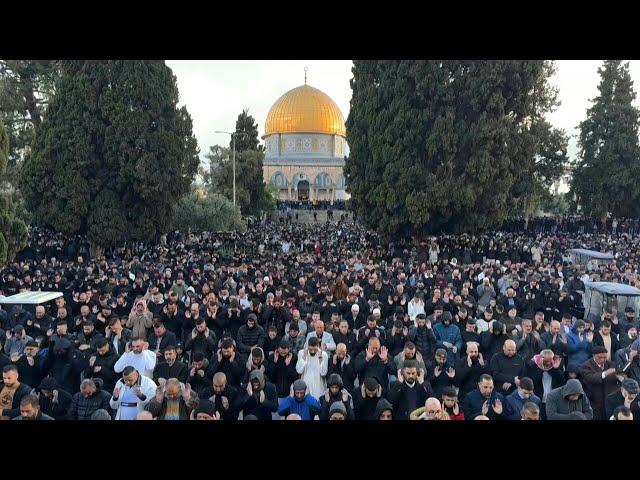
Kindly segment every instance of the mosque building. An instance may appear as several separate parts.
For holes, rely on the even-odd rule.
[[[322,91],[307,84],[305,73],[305,84],[286,92],[273,104],[266,118],[263,138],[266,147],[263,165],[263,181],[275,186],[278,200],[311,201],[333,201],[346,199],[344,169],[347,150],[345,123],[343,115],[336,103]]]

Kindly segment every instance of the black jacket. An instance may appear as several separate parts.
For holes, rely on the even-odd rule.
[[[196,352],[202,352],[208,359],[216,350],[216,344],[217,340],[214,332],[210,328],[208,338],[204,333],[198,332],[194,339],[191,332],[185,334],[187,338],[184,348],[185,351],[191,351],[192,354]]]
[[[110,413],[114,419],[114,415],[109,402],[112,395],[105,391],[98,389],[94,395],[88,398],[85,398],[80,391],[73,395],[70,408],[69,409],[69,420],[90,420],[92,414],[99,409],[103,409]]]
[[[19,377],[20,382],[29,385],[37,386],[44,376],[43,369],[44,359],[41,355],[37,355],[33,358],[34,362],[33,366],[29,365],[26,354],[22,354],[19,359],[14,363],[18,369]]]
[[[409,387],[407,383],[396,381],[391,384],[387,397],[393,407],[394,415],[394,420],[409,420],[410,413],[418,408],[423,407],[427,399],[432,396],[432,390],[428,380],[421,384],[416,381],[413,387]]]
[[[228,384],[227,384],[224,391],[220,394],[216,394],[211,386],[199,395],[200,399],[208,399],[214,402],[216,409],[220,414],[222,420],[237,420],[240,411],[244,403],[245,399],[239,389]],[[227,397],[229,404],[228,409],[224,409],[222,397]]]
[[[191,371],[193,367],[189,366],[187,371],[188,377],[187,381],[191,386],[194,391],[200,396],[201,394],[212,386],[212,380],[215,373],[216,373],[211,364],[207,359],[205,359],[202,368],[204,375],[199,375],[199,370],[195,371],[193,376],[191,376]]]
[[[356,354],[357,346],[356,335],[350,330],[344,335],[339,332],[339,330],[335,330],[332,334],[336,347],[340,342],[346,345],[348,354],[352,355]]]
[[[466,357],[457,361],[456,366],[455,384],[460,388],[459,397],[461,401],[466,394],[478,388],[478,382],[481,375],[484,374],[489,373],[489,367],[485,359],[484,366],[480,365],[478,359],[474,359],[470,368],[468,365]]]
[[[343,401],[342,396],[342,390],[336,395],[332,395],[330,394],[329,401],[326,400],[326,396],[322,395],[319,399],[322,410],[319,416],[320,420],[329,420],[330,417],[329,412],[330,414],[331,405],[336,402],[341,402],[344,406],[347,413],[346,420],[355,420],[355,415],[352,404],[354,402],[350,394],[346,401]]]
[[[524,359],[517,353],[511,359],[502,352],[493,356],[490,363],[490,371],[494,381],[496,390],[500,393],[505,396],[513,392],[517,387],[514,379],[517,375],[520,379],[526,375],[526,368]],[[511,383],[510,388],[505,391],[502,387],[503,383]]]
[[[333,373],[340,375],[344,386],[350,394],[354,395],[354,384],[356,376],[353,357],[348,353],[350,359],[348,363],[346,361],[339,361],[335,355],[328,361],[328,368],[327,377]],[[334,357],[336,361],[334,365]]]
[[[255,415],[260,420],[272,420],[272,413],[277,411],[278,407],[278,396],[275,385],[269,382],[265,382],[263,389],[265,393],[265,399],[261,404],[259,401],[259,392],[255,392],[252,396],[248,396],[248,392],[244,391],[244,396],[242,409],[243,411],[243,417],[250,415]]]
[[[239,387],[245,373],[245,369],[244,365],[240,364],[238,360],[238,355],[236,352],[236,357],[232,363],[229,359],[223,357],[219,363],[215,352],[211,359],[210,364],[214,374],[218,372],[224,372],[228,383],[233,386]]]
[[[163,377],[166,381],[171,378],[176,378],[183,383],[187,383],[189,378],[189,369],[187,365],[180,361],[176,360],[172,366],[169,366],[167,362],[165,361],[158,363],[154,369],[153,375],[153,379],[156,384],[158,384],[158,379]]]
[[[490,362],[494,355],[502,352],[504,343],[504,342],[510,338],[505,334],[498,335],[494,335],[489,331],[485,331],[480,334],[480,351],[483,355],[485,362]]]
[[[393,358],[389,358],[386,364],[380,359],[379,355],[374,356],[371,360],[366,361],[366,352],[362,350],[355,359],[355,370],[361,384],[367,377],[376,378],[378,382],[382,385],[383,395],[388,391],[388,374],[395,375]]]
[[[100,378],[103,382],[103,389],[108,392],[113,392],[115,385],[121,376],[114,371],[114,366],[119,357],[115,352],[111,344],[107,353],[103,356],[97,353],[94,354],[96,358],[93,367],[87,366],[84,371],[84,378]],[[99,372],[94,371],[94,367],[101,367]]]
[[[266,374],[268,378],[275,386],[278,398],[289,397],[291,384],[300,377],[296,370],[297,356],[294,352],[293,354],[288,367],[285,362],[285,358],[279,357],[276,363],[273,361],[273,357],[269,356],[266,363]]]
[[[250,353],[253,346],[264,347],[265,335],[264,329],[259,325],[255,325],[251,329],[244,325],[238,329],[237,338],[237,346],[240,353],[247,355]]]
[[[607,420],[612,416],[615,409],[620,406],[624,406],[624,398],[621,391],[619,389],[618,391],[611,393],[606,397],[606,401],[605,405],[606,409],[606,418]],[[634,421],[640,421],[640,397],[636,397],[631,404],[631,409],[633,416]]]
[[[543,377],[544,371],[538,367],[532,359],[532,360],[527,363],[527,376],[533,381],[534,387],[534,394],[542,400],[544,395]],[[551,377],[552,381],[551,389],[560,388],[565,382],[565,376],[564,367],[561,365],[558,369],[552,368],[547,371]]]
[[[356,420],[377,420],[375,415],[378,404],[384,397],[379,397],[375,396],[371,398],[367,397],[363,398],[360,391],[357,391],[353,398],[354,404],[354,411]]]
[[[177,338],[175,334],[168,330],[167,330],[163,336],[160,341],[160,353],[164,353],[164,350],[169,346],[176,346],[177,342]],[[155,351],[158,342],[158,338],[154,331],[148,337],[149,350]]]
[[[424,327],[420,328],[413,326],[408,330],[408,339],[416,344],[416,349],[422,354],[424,359],[429,359],[433,358],[437,345],[437,341],[433,332],[432,328]],[[394,409],[394,416],[396,413]]]
[[[12,419],[16,417],[20,416],[20,403],[23,397],[29,395],[32,389],[29,385],[19,382],[19,385],[13,397],[11,409],[3,409],[2,416],[7,416]],[[4,382],[0,380],[0,393],[4,387]]]
[[[40,409],[44,414],[48,415],[56,420],[69,420],[69,410],[72,399],[72,395],[64,390],[57,388],[58,394],[58,400],[55,404],[53,401],[53,396],[48,398],[41,394],[40,394],[39,399]],[[44,381],[36,388],[39,393],[43,389],[45,381]],[[49,378],[49,387],[56,386],[55,381],[51,382]]]

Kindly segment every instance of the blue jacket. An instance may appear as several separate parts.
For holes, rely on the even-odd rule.
[[[516,389],[515,391],[506,397],[506,415],[507,419],[512,420],[520,420],[521,416],[520,412],[524,404],[530,402],[535,403],[541,409],[541,399],[534,394],[528,399],[522,399],[519,394],[519,391]]]
[[[578,367],[591,357],[592,344],[586,340],[586,334],[583,334],[583,339],[581,340],[573,327],[567,336],[567,345],[569,350],[568,361],[568,368],[573,366]]]
[[[278,409],[278,414],[282,416],[286,416],[290,414],[298,414],[304,420],[312,420],[315,415],[320,415],[322,410],[319,401],[314,397],[307,393],[302,402],[299,402],[292,396],[287,397],[280,402]]]
[[[457,352],[459,352],[462,345],[462,340],[459,327],[451,324],[447,327],[442,323],[438,322],[433,328],[437,343],[436,342],[438,348],[445,348],[447,351],[448,362],[453,364],[457,359],[457,355],[443,345],[443,342],[449,342],[457,348]]]
[[[482,395],[479,389],[475,389],[467,394],[462,404],[462,409],[464,413],[465,420],[474,420],[477,416],[482,415],[482,406],[487,399]],[[503,419],[507,417],[505,415],[506,407],[506,402],[504,396],[494,389],[489,400],[490,405],[493,405],[498,398],[502,403],[503,407],[503,411],[501,415],[497,415],[490,406],[487,415],[491,420]]]

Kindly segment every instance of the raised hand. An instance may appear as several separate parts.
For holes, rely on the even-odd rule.
[[[483,366],[485,365],[485,361],[484,361],[482,353],[479,353],[478,357],[479,363],[482,367]]]
[[[190,399],[192,391],[190,383],[186,383],[185,388],[182,394],[183,398],[183,399],[186,403]]]
[[[285,358],[285,364],[288,366],[290,363],[292,359],[292,352],[289,352],[287,356]]]
[[[139,386],[135,385],[131,390],[139,399],[142,394],[142,392]]]
[[[488,400],[484,402],[482,408],[482,415],[486,416],[488,412],[489,408],[489,402]]]
[[[349,394],[347,390],[346,389],[342,389],[342,398],[343,402],[347,402],[349,397]]]
[[[503,410],[503,406],[502,403],[500,399],[496,399],[492,406],[494,412],[498,415],[502,414]]]
[[[221,363],[222,357],[221,349],[218,349],[217,352],[217,361]]]
[[[382,390],[381,385],[378,385],[376,393],[376,395],[379,399],[380,398],[382,394]]]
[[[162,385],[158,385],[157,389],[156,387],[155,398],[156,402],[160,403],[163,401],[164,395],[164,386]]]
[[[367,345],[365,352],[365,360],[367,361],[371,360],[374,356],[374,355],[370,347],[368,346]]]
[[[382,361],[385,362],[388,360],[388,351],[387,347],[383,346],[382,346],[380,350],[380,352],[379,356]]]
[[[259,394],[259,399],[258,397],[259,403],[263,403],[266,397],[265,396],[264,390],[261,390]]]
[[[419,368],[417,379],[420,384],[424,383],[425,377],[425,370],[421,368]]]
[[[556,369],[560,367],[562,360],[563,359],[559,356],[554,356],[553,361],[553,368]]]
[[[52,402],[54,403],[58,403],[59,397],[59,391],[56,389],[53,390]]]
[[[96,356],[94,355],[92,355],[89,360],[89,366],[92,367],[94,366],[96,360]]]
[[[247,388],[246,389],[247,393],[250,397],[253,396],[253,387],[251,382],[248,382]]]
[[[447,374],[450,378],[454,378],[455,376],[455,371],[452,366],[447,370]]]
[[[119,397],[120,391],[120,387],[116,387],[113,392],[113,399],[117,400]]]
[[[221,398],[221,402],[224,409],[227,410],[229,409],[229,401],[227,397],[226,396],[222,396]]]
[[[434,370],[434,376],[439,377],[442,372],[440,366],[436,366]]]

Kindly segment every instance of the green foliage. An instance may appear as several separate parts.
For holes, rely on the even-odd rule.
[[[414,235],[420,237],[430,232],[447,231],[453,232],[485,230],[499,224],[527,198],[532,202],[543,187],[548,188],[561,173],[566,154],[566,140],[563,132],[551,129],[543,116],[557,104],[555,91],[548,86],[547,80],[553,69],[551,62],[537,61],[354,61],[351,108],[346,125],[350,152],[345,171],[352,207],[363,221],[387,237]]]
[[[7,173],[4,180],[15,186],[20,165],[25,154],[32,145],[34,138],[35,129],[40,125],[48,104],[55,93],[55,85],[60,75],[60,62],[53,60],[0,60],[0,121],[4,121],[9,139],[8,164]]]
[[[567,194],[553,194],[549,193],[549,194],[542,196],[540,208],[546,213],[549,213],[555,215],[567,215],[570,211],[570,203]]]
[[[188,192],[199,162],[197,145],[192,133],[192,121],[185,107],[177,108],[178,90],[175,76],[163,61],[119,61],[69,61],[63,63],[63,75],[57,86],[57,91],[38,129],[32,151],[26,158],[20,176],[20,186],[28,208],[33,214],[36,222],[68,234],[87,234],[93,244],[104,248],[124,240],[151,241],[170,228],[176,202]]]
[[[236,123],[236,132],[244,132],[246,135],[238,134],[236,136],[236,153],[250,150],[257,151],[264,151],[264,147],[259,144],[259,136],[258,125],[253,117],[248,113],[248,109],[244,109],[242,113],[238,117]],[[231,150],[233,147],[232,142],[230,142],[229,147]]]
[[[263,212],[275,209],[275,199],[265,193],[265,184],[263,180],[263,169],[264,147],[259,145],[258,126],[253,117],[245,109],[238,117],[236,127],[236,132],[246,132],[247,135],[236,134],[236,200],[243,214],[259,217]],[[229,149],[217,145],[210,148],[210,152],[206,156],[210,161],[210,175],[209,192],[218,193],[233,201],[233,174],[232,143]]]
[[[4,124],[0,118],[0,173],[5,173],[6,171],[8,161],[9,149],[9,138]]]
[[[640,179],[640,152],[638,138],[638,126],[640,111],[632,105],[636,97],[629,71],[629,63],[624,64],[620,61],[605,61],[599,72],[601,79],[598,89],[599,93],[592,101],[592,105],[587,112],[587,118],[580,123],[579,148],[579,158],[574,169],[571,190],[584,213],[600,219],[610,213],[618,217],[637,217],[640,213],[640,190],[638,186]]]
[[[247,227],[242,221],[239,208],[234,208],[232,203],[229,199],[222,195],[216,194],[209,194],[202,198],[196,194],[192,194],[185,197],[178,202],[175,214],[174,223],[174,228],[183,231],[193,230],[214,231],[228,231],[235,230],[243,231]]]
[[[15,212],[15,206],[9,192],[1,191],[0,194],[0,264],[4,264],[9,261],[12,261],[15,256],[27,243],[27,229],[25,223],[16,217]]]

